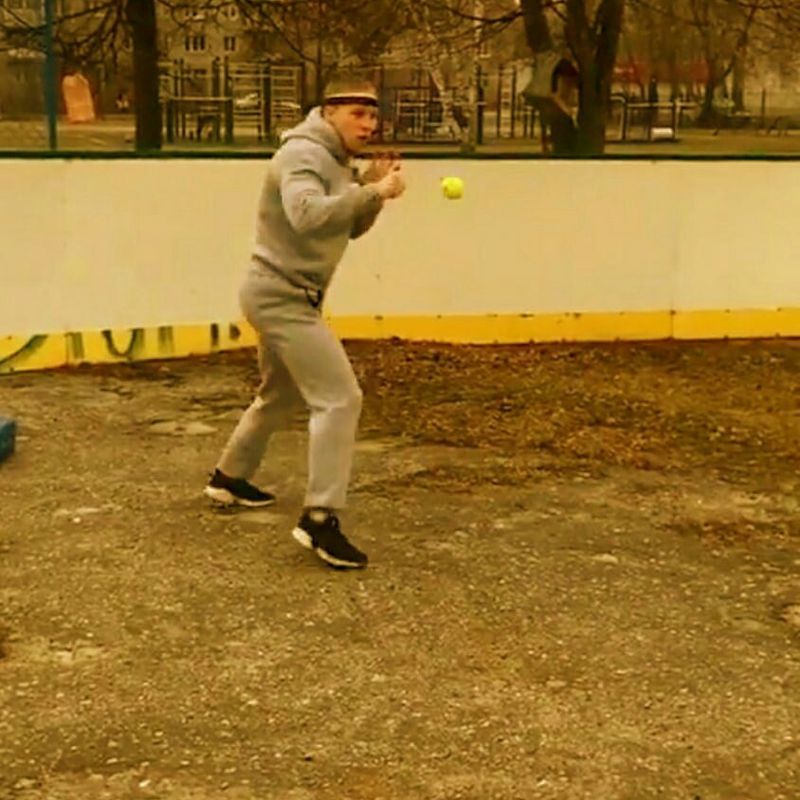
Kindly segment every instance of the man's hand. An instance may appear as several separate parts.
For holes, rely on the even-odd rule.
[[[383,200],[397,198],[405,191],[405,182],[399,169],[399,164],[397,168],[390,171],[374,184],[374,187]]]
[[[363,173],[362,178],[365,183],[377,183],[389,174],[400,170],[400,155],[393,151],[391,152],[379,152],[374,155],[371,164]]]

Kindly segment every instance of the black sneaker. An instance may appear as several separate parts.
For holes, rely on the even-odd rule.
[[[331,566],[338,568],[362,568],[366,567],[368,560],[367,556],[352,545],[341,531],[339,521],[335,514],[328,512],[323,519],[315,519],[316,513],[326,513],[305,511],[293,532],[294,539],[305,548],[314,550],[318,556]]]
[[[216,469],[204,491],[206,496],[219,503],[226,505],[236,504],[248,507],[262,507],[273,505],[276,501],[275,495],[262,491],[245,480],[240,478],[231,478]]]

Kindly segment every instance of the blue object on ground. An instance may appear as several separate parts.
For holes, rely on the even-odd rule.
[[[0,463],[7,458],[14,452],[17,425],[15,420],[0,416]]]

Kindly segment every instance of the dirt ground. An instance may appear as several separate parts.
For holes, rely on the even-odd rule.
[[[277,436],[258,480],[280,495],[271,511],[219,511],[200,495],[207,474],[256,382],[251,352],[186,361],[22,374],[0,378],[0,410],[20,422],[18,452],[0,468],[0,796],[1,800],[167,799],[200,800],[799,800],[800,780],[800,345],[791,342],[477,348],[386,342],[348,344],[365,392],[365,409],[345,530],[372,558],[364,573],[336,573],[296,546],[289,534],[302,500],[305,471],[305,420]]]

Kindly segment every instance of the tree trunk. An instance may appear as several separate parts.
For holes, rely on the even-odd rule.
[[[590,24],[585,13],[585,7],[576,2],[568,2],[567,9],[572,16],[567,23],[568,38],[578,59],[581,76],[581,92],[578,119],[580,152],[584,155],[599,155],[605,152],[606,126],[614,68],[616,63],[622,28],[625,0],[601,0],[595,21]]]
[[[583,0],[567,0],[566,7],[565,33],[569,45],[577,60],[581,78],[581,87],[578,119],[580,152],[585,155],[603,154],[605,147],[605,133],[611,86],[621,32],[625,0],[601,0],[597,10],[596,19],[590,23],[587,13],[587,6]],[[528,44],[535,53],[553,48],[543,0],[520,0]]]
[[[318,36],[317,40],[314,64],[315,84],[315,104],[319,105],[323,102],[324,88],[325,88],[323,55],[321,37]]]
[[[604,82],[595,63],[580,64],[581,80],[581,91],[578,115],[579,149],[582,155],[598,155],[603,153],[605,149],[606,121],[608,105]]]
[[[712,65],[709,65],[709,72],[705,82],[704,92],[701,110],[697,121],[702,125],[711,125],[716,123],[716,112],[714,108],[714,102],[717,85],[717,81],[715,77],[715,70]]]
[[[670,46],[667,61],[669,73],[670,89],[670,100],[675,101],[680,96],[680,86],[678,72],[678,55],[677,50],[674,46]]]
[[[323,7],[322,0],[317,0],[316,7],[315,52],[314,68],[315,70],[315,100],[316,104],[321,105],[324,98],[325,78],[324,74],[323,27]]]
[[[160,150],[162,145],[162,123],[159,97],[158,45],[155,0],[126,0],[126,17],[131,29],[131,36],[133,47],[135,119],[136,123],[136,151]]]
[[[744,52],[737,52],[734,57],[732,72],[732,91],[733,109],[736,113],[745,111],[745,105],[744,98],[746,74],[745,69],[746,56]]]
[[[671,26],[666,36],[666,58],[669,72],[670,90],[670,100],[674,101],[680,96],[680,81],[678,72],[679,58],[678,48],[679,36]],[[675,0],[668,0],[667,7],[667,11],[668,19],[674,19],[675,13]]]
[[[545,13],[545,8],[542,0],[521,0],[521,7],[527,42],[534,54],[546,52],[553,48],[553,43]]]

